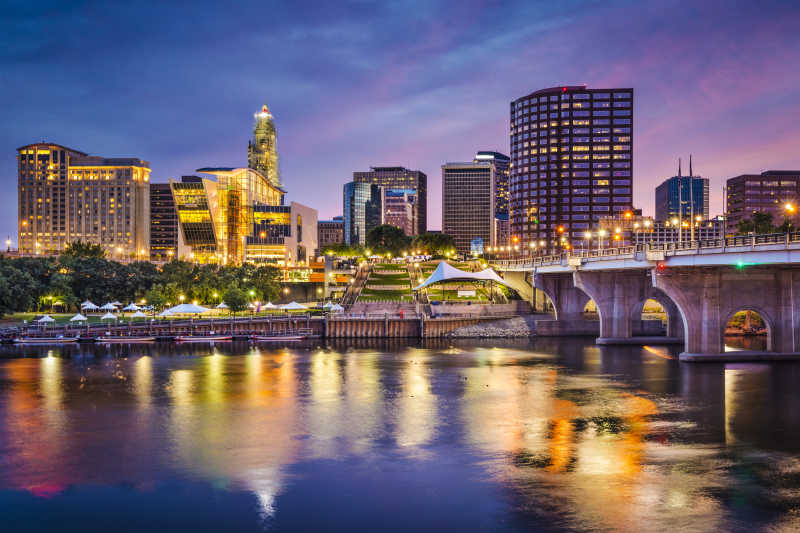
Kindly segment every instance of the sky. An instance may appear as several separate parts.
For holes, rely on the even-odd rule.
[[[245,166],[254,113],[266,102],[276,121],[281,175],[288,199],[317,208],[322,220],[341,214],[343,184],[371,166],[405,166],[428,174],[428,229],[441,229],[441,164],[471,159],[478,149],[508,153],[509,102],[544,87],[585,84],[591,88],[634,87],[634,205],[653,214],[654,187],[677,171],[677,159],[693,154],[695,173],[711,179],[711,214],[722,212],[722,189],[728,177],[771,169],[800,169],[800,5],[796,1],[718,2],[568,1],[523,1],[269,2],[62,2],[5,0],[0,22],[0,235],[16,237],[17,187],[16,147],[44,140],[106,157],[139,157],[151,162],[152,181],[163,182],[208,166]]]

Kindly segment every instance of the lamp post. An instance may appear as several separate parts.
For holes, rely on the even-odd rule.
[[[598,229],[598,250],[599,252],[602,248],[603,239],[607,233],[604,229],[600,229],[599,231]]]
[[[590,231],[585,231],[583,237],[584,235],[584,242],[583,246],[584,250],[588,250],[590,247],[590,243],[592,236],[592,232]]]

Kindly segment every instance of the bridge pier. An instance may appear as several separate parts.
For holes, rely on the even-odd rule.
[[[572,273],[542,274],[537,272],[534,276],[534,286],[547,295],[553,306],[555,314],[555,320],[536,320],[536,336],[560,336],[597,335],[599,330],[598,321],[584,319],[584,309],[589,300],[589,295],[575,287]]]
[[[723,266],[719,267],[685,267],[678,269],[655,270],[652,276],[654,285],[668,295],[677,305],[682,313],[686,340],[686,349],[680,359],[697,361],[719,359],[722,355],[727,359],[745,358],[753,359],[754,354],[745,352],[725,352],[724,336],[728,322],[735,313],[746,310],[756,311],[764,321],[767,331],[767,348],[762,357],[796,356],[800,350],[800,344],[796,331],[800,323],[800,269],[792,267],[779,268],[750,266],[742,268]]]
[[[583,291],[596,303],[600,320],[600,330],[597,344],[619,344],[680,343],[683,339],[669,336],[678,328],[675,324],[679,315],[676,308],[671,309],[667,299],[662,295],[656,294],[651,284],[649,272],[642,270],[579,271],[574,272],[575,286]],[[641,319],[641,313],[644,302],[650,298],[662,300],[668,315],[673,319],[673,326],[668,328],[668,336],[660,336],[657,331],[648,330],[649,323]]]

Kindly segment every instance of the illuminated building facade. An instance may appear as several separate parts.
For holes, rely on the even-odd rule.
[[[494,151],[480,151],[475,154],[474,162],[489,161],[495,164],[495,215],[508,214],[509,194],[510,157],[501,153]]]
[[[344,235],[345,243],[349,245],[364,245],[366,241],[366,235],[373,228],[383,223],[382,196],[382,188],[371,183],[354,181],[345,184],[343,197]]]
[[[178,218],[170,183],[150,183],[150,257],[151,261],[161,262],[170,260],[178,257],[180,231],[178,225]]]
[[[773,214],[774,225],[780,225],[785,218],[791,218],[797,226],[798,206],[800,202],[800,170],[771,170],[758,174],[746,174],[727,179],[726,197],[728,229],[728,233],[736,233],[739,222],[750,218],[754,212]],[[787,209],[787,205],[791,205],[792,209]]]
[[[612,216],[632,209],[633,129],[633,89],[589,89],[584,86],[566,86],[539,90],[510,103],[510,119],[511,173],[509,182],[511,231],[512,239],[518,238],[521,246],[544,241],[547,249],[554,250],[562,247],[580,245],[582,237],[601,217]]]
[[[469,254],[471,250],[471,242],[479,237],[484,247],[495,246],[495,204],[496,168],[493,161],[478,161],[476,162],[451,162],[442,166],[442,232],[453,237],[458,253]]]
[[[253,137],[248,144],[248,167],[259,172],[261,175],[265,176],[274,187],[281,188],[279,173],[275,122],[265,103],[260,111],[254,114],[255,121]]]
[[[135,158],[106,158],[94,156],[56,144],[43,142],[18,148],[18,215],[19,249],[21,254],[42,255],[60,253],[70,243],[78,240],[104,246],[110,258],[130,260],[149,260],[150,241],[149,162]]]
[[[186,176],[179,181],[170,181],[183,241],[190,250],[187,259],[202,263],[223,263],[262,262],[286,265],[306,262],[315,255],[317,246],[317,211],[294,202],[288,206],[283,204],[285,191],[272,185],[271,181],[252,168],[201,168],[198,172],[213,175],[215,179]]]
[[[368,183],[377,185],[385,189],[402,190],[415,190],[416,198],[413,215],[415,225],[411,236],[427,232],[427,175],[419,170],[410,170],[404,167],[371,167],[370,171],[353,173],[353,181],[357,183]]]

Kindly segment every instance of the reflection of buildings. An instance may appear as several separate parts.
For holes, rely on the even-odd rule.
[[[18,147],[18,217],[19,250],[21,254],[57,254],[69,243],[79,240],[100,245],[107,249],[109,258],[148,260],[150,246],[149,229],[149,183],[150,170],[148,162],[137,158],[108,158],[93,156],[55,144],[45,142]]]
[[[416,195],[412,217],[414,225],[413,230],[410,235],[425,233],[427,229],[427,175],[419,170],[410,170],[403,167],[371,167],[370,172],[353,172],[353,181],[357,183],[367,183],[377,185],[385,189],[402,190],[414,190]]]
[[[366,235],[373,228],[381,224],[383,220],[382,213],[382,199],[381,187],[373,184],[360,182],[352,182],[344,184],[343,204],[344,226],[344,241],[349,245],[364,245],[366,241]]]

